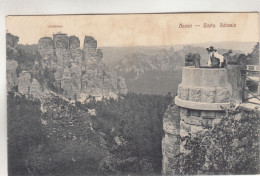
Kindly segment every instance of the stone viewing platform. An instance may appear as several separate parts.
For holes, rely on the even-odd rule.
[[[178,106],[198,110],[204,110],[221,111],[223,106],[228,106],[230,102],[234,101],[237,102],[242,102],[242,93],[240,89],[240,83],[242,86],[241,76],[239,76],[239,66],[229,66],[229,69],[223,68],[197,68],[190,66],[192,67],[183,67],[182,72],[182,83],[178,87],[178,95],[175,99],[175,102]]]
[[[175,175],[178,168],[176,168],[176,157],[181,153],[188,153],[184,147],[185,144],[179,140],[179,136],[183,138],[188,136],[195,137],[206,132],[210,127],[211,129],[214,120],[225,116],[225,112],[223,108],[228,108],[231,102],[238,103],[238,104],[242,103],[243,93],[242,87],[245,86],[245,80],[241,72],[241,68],[237,65],[228,65],[227,68],[212,68],[201,66],[198,69],[193,66],[182,67],[182,81],[178,88],[178,93],[175,99],[175,103],[178,107],[178,111],[174,106],[169,106],[164,116],[163,123],[164,136],[162,142],[162,154],[163,152],[162,171],[163,175]]]

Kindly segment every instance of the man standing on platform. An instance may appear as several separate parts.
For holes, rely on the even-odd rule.
[[[205,49],[207,50],[209,55],[208,64],[209,67],[217,68],[221,67],[225,67],[225,63],[226,65],[224,58],[225,57],[220,54],[216,52],[218,51],[215,49],[211,46],[211,47]]]

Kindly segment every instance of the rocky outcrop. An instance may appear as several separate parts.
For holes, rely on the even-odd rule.
[[[180,119],[179,110],[177,106],[172,103],[165,112],[163,120],[163,129],[165,133],[165,134],[162,141],[162,151],[163,157],[162,166],[162,170],[164,175],[173,175],[175,174],[177,170],[176,165],[177,161],[175,158],[180,152],[180,143],[179,139],[180,131]]]
[[[18,83],[17,72],[18,65],[17,61],[11,60],[7,60],[6,63],[7,73],[6,71],[7,77],[7,91],[11,90],[15,85],[16,87]]]
[[[6,45],[10,47],[15,48],[17,46],[19,39],[20,38],[9,33],[7,33],[6,36]]]
[[[69,44],[68,42],[68,38],[67,34],[59,33],[53,35],[54,47],[56,49],[68,49]]]
[[[54,58],[54,53],[53,42],[52,38],[48,37],[44,37],[40,39],[38,43],[38,51],[42,57],[41,61],[40,61],[43,67],[47,67],[52,68],[54,64],[55,61],[54,60],[55,56]]]
[[[69,39],[69,49],[71,50],[80,48],[80,41],[78,37],[74,36],[70,36]]]
[[[40,61],[42,65],[47,67],[52,70],[54,70],[55,84],[58,88],[58,89],[62,90],[62,94],[69,98],[77,100],[87,98],[89,95],[94,96],[115,97],[119,93],[126,94],[127,90],[125,82],[123,78],[118,78],[116,74],[111,71],[102,63],[103,53],[101,49],[97,49],[97,41],[91,36],[86,36],[84,40],[83,49],[80,49],[80,41],[78,37],[74,36],[67,36],[67,34],[59,33],[53,35],[53,39],[48,37],[40,38],[38,45],[39,54],[43,57]]]
[[[14,87],[18,85],[17,71],[18,67],[19,66],[17,61],[16,61],[18,53],[17,50],[17,44],[19,40],[19,37],[13,35],[9,33],[7,33],[6,36],[6,71],[7,87],[7,91],[9,91],[13,89]]]
[[[88,56],[94,56],[96,55],[97,41],[91,36],[85,36],[83,49],[85,53],[86,58]]]
[[[29,95],[39,99],[43,98],[44,94],[44,91],[37,80],[32,78],[30,73],[25,71],[23,71],[19,74],[18,83],[18,92],[25,95]]]
[[[72,97],[73,92],[72,91],[72,85],[71,81],[72,81],[71,73],[69,69],[70,68],[66,68],[63,73],[61,81],[61,87],[65,92],[64,91],[65,96]]]
[[[30,89],[29,94],[36,98],[40,98],[38,99],[42,98],[43,94],[42,88],[41,87],[39,83],[36,79],[33,79],[31,83],[30,84],[29,91]]]
[[[17,61],[20,57],[17,53],[16,46],[19,38],[10,34],[7,34],[7,51],[8,55],[7,60],[7,87],[8,91],[12,90],[15,86],[18,86],[18,91],[24,94],[39,97],[39,87],[45,87],[51,85],[51,89],[62,94],[68,98],[74,100],[84,100],[91,95],[91,96],[104,97],[111,97],[116,98],[118,94],[127,94],[127,89],[125,80],[112,71],[102,63],[103,54],[102,50],[97,48],[97,41],[91,36],[86,36],[84,40],[83,49],[80,49],[80,39],[76,36],[69,36],[66,34],[58,33],[53,35],[53,38],[49,37],[44,37],[39,39],[37,48],[40,56],[36,55],[34,62],[35,66],[31,71],[30,68],[26,69],[28,72],[22,71],[17,78],[17,69],[20,67]]]
[[[40,39],[38,43],[38,49],[39,53],[43,56],[48,56],[50,53],[52,56],[54,51],[53,48],[54,50],[53,46],[53,42],[52,38],[48,37],[44,37]]]
[[[117,81],[117,89],[118,89],[120,94],[126,94],[128,90],[127,89],[126,83],[124,79],[121,77],[119,77]]]
[[[23,71],[19,74],[18,83],[18,91],[23,94],[28,95],[29,91],[30,84],[31,80],[31,76],[30,73],[26,72],[27,71]]]

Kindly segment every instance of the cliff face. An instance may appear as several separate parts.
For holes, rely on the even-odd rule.
[[[19,64],[16,60],[20,58],[19,57],[17,45],[20,38],[9,33],[7,33],[6,38],[7,56],[6,65],[7,91],[15,90],[17,87],[17,91],[25,95],[31,95],[37,98],[39,98],[43,95],[43,91],[38,81],[37,80],[32,78],[31,74],[27,71],[23,71],[19,73],[18,72]]]
[[[18,66],[18,65],[17,61],[11,60],[7,60],[6,65],[7,70],[6,74],[7,78],[7,91],[11,90],[12,88],[13,87],[17,85],[18,81],[16,70]]]
[[[9,33],[7,33],[6,36],[6,50],[7,56],[6,65],[6,69],[7,87],[7,91],[10,91],[15,85],[16,87],[18,83],[17,74],[18,63],[19,62],[15,61],[16,55],[17,57],[17,52],[16,47],[19,40],[19,37],[12,35]]]
[[[74,36],[68,36],[65,34],[59,33],[54,35],[53,39],[48,37],[41,38],[38,43],[38,50],[42,58],[40,61],[42,66],[54,70],[55,84],[58,89],[62,90],[63,94],[68,98],[75,99],[83,99],[90,95],[92,96],[117,97],[117,93],[127,93],[127,90],[125,82],[122,78],[117,78],[116,73],[108,69],[102,62],[103,54],[101,49],[97,49],[97,42],[94,38],[90,36],[86,36],[84,40],[83,49],[80,49],[80,41],[78,37]]]
[[[19,75],[17,83],[18,87],[18,92],[25,95],[30,95],[36,98],[42,99],[45,94],[46,93],[40,85],[38,81],[36,79],[32,78],[30,73],[25,71],[22,71]]]
[[[36,97],[40,97],[44,87],[48,86],[48,83],[52,85],[57,93],[61,93],[67,98],[74,100],[84,100],[91,95],[97,97],[111,97],[116,98],[118,94],[125,94],[128,92],[124,78],[117,76],[116,72],[112,71],[102,63],[103,53],[101,49],[97,49],[97,42],[92,36],[86,36],[84,40],[83,49],[80,49],[80,41],[78,37],[60,33],[53,35],[53,38],[49,37],[44,37],[38,40],[38,56],[36,51],[29,51],[28,48],[19,48],[17,44],[20,38],[8,33],[6,37],[7,39],[7,90],[9,91],[17,86],[19,92],[28,95],[35,95]],[[34,53],[29,58],[28,53]]]
[[[169,106],[164,115],[163,122],[163,129],[165,133],[165,134],[162,141],[162,152],[163,156],[162,167],[162,171],[164,175],[173,175],[175,174],[177,170],[176,166],[177,160],[175,159],[176,157],[180,152],[180,143],[179,139],[180,131],[180,111],[178,107],[172,102]]]

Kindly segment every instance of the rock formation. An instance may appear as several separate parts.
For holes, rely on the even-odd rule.
[[[6,71],[7,77],[7,91],[11,90],[13,88],[11,87],[17,86],[18,81],[17,79],[17,75],[16,71],[18,67],[18,65],[17,61],[12,60],[8,60],[6,61],[7,73]]]
[[[119,77],[117,81],[117,89],[118,89],[120,94],[126,94],[128,90],[127,89],[126,83],[124,79],[121,77]]]
[[[180,112],[177,106],[172,103],[165,112],[163,120],[163,129],[165,133],[165,134],[162,141],[162,147],[163,159],[162,164],[163,162],[162,168],[164,176],[165,175],[175,175],[173,174],[178,172],[176,166],[177,160],[173,158],[180,154],[180,144],[179,140],[180,130],[180,117],[179,112]]]
[[[9,91],[13,89],[18,83],[17,74],[18,62],[15,60],[17,56],[17,49],[16,49],[18,41],[19,41],[19,37],[13,35],[9,33],[7,33],[6,36],[6,51],[7,55],[6,62],[6,71],[7,87],[7,91]]]
[[[23,71],[19,74],[18,85],[18,91],[23,94],[27,95],[29,92],[30,83],[31,77],[30,73],[26,72],[27,71]]]
[[[38,99],[42,98],[43,92],[38,81],[35,79],[34,78],[30,84],[29,90],[29,94],[36,98],[40,98]]]
[[[68,98],[75,99],[83,99],[89,96],[89,95],[94,96],[115,97],[119,93],[127,94],[127,90],[125,82],[123,78],[117,78],[116,74],[108,69],[102,62],[103,54],[102,50],[97,48],[97,41],[91,36],[85,36],[84,42],[82,51],[80,48],[80,41],[78,37],[74,36],[66,36],[68,34],[58,33],[53,35],[53,39],[49,37],[45,37],[40,39],[38,43],[38,50],[42,58],[40,61],[42,66],[54,70],[55,84],[59,90],[62,90],[62,94]]]
[[[20,38],[9,33],[7,33],[6,36],[6,45],[10,47],[15,48],[17,46],[19,39]]]
[[[78,37],[74,36],[69,36],[66,34],[58,33],[53,35],[53,38],[49,37],[44,37],[38,40],[38,51],[40,56],[36,56],[34,63],[35,68],[30,68],[29,63],[23,63],[28,65],[26,71],[21,68],[24,66],[18,64],[20,57],[17,53],[17,45],[19,38],[11,34],[7,34],[7,47],[8,51],[7,64],[7,90],[11,91],[16,85],[20,93],[28,95],[32,95],[39,98],[41,94],[42,90],[40,89],[49,85],[53,85],[57,93],[61,93],[67,98],[75,100],[85,100],[88,96],[105,97],[111,97],[116,98],[118,94],[127,94],[127,89],[125,81],[122,77],[117,77],[117,73],[112,71],[102,63],[103,53],[101,49],[97,49],[97,41],[91,36],[86,36],[84,40],[83,49],[80,49],[80,41]],[[17,71],[18,67],[23,70],[20,74]]]
[[[39,83],[36,79],[32,79],[30,73],[26,71],[22,71],[19,75],[18,80],[18,92],[25,95],[30,95],[34,97],[35,98],[43,98],[44,92],[41,87]]]
[[[41,59],[41,63],[43,67],[50,67],[52,68],[53,63],[54,65],[55,60],[54,53],[53,42],[52,38],[48,37],[44,37],[40,39],[38,43],[38,51],[43,58]]]

